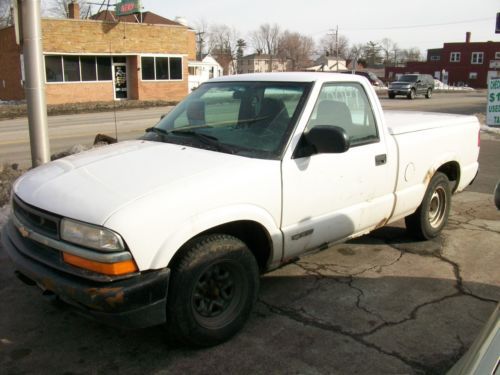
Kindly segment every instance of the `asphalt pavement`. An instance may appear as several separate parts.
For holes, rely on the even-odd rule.
[[[403,222],[397,222],[360,238],[306,256],[262,277],[258,301],[249,321],[241,332],[231,340],[214,348],[191,350],[170,342],[161,326],[135,331],[113,329],[86,319],[61,306],[45,301],[37,287],[28,287],[17,280],[4,252],[0,251],[0,373],[11,374],[256,374],[444,374],[471,344],[500,299],[500,258],[497,253],[500,240],[500,212],[493,207],[491,190],[500,173],[500,136],[482,132],[481,170],[477,180],[467,191],[454,196],[449,224],[436,240],[417,242],[407,235]],[[454,96],[439,105],[452,107],[463,99]],[[426,106],[439,96],[430,100],[420,99],[411,102]],[[402,99],[390,103],[409,103]],[[473,103],[468,111],[477,110]],[[150,121],[159,117],[156,112]]]

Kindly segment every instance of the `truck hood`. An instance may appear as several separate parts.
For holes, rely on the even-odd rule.
[[[251,159],[238,156],[180,145],[143,141],[129,141],[95,149],[60,159],[29,171],[16,182],[14,188],[15,194],[26,203],[56,214],[94,224],[103,225],[111,215],[122,207],[155,191],[166,187],[170,184],[180,184],[195,180],[202,185],[204,179],[221,169],[230,170],[232,165],[245,164]]]

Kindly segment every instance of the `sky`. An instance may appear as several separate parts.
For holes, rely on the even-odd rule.
[[[173,20],[178,16],[185,18],[192,27],[204,20],[208,24],[225,24],[236,29],[243,39],[250,40],[248,34],[264,23],[279,24],[281,28],[299,32],[312,37],[317,41],[331,30],[338,26],[339,34],[346,36],[351,44],[379,41],[384,38],[389,38],[398,44],[399,48],[417,47],[423,52],[430,48],[440,48],[444,42],[465,42],[465,31],[470,31],[472,35],[471,41],[500,41],[500,34],[495,34],[495,25],[496,13],[500,11],[500,0],[415,0],[411,1],[399,0],[309,0],[305,1],[295,0],[219,0],[215,1],[195,0],[170,1],[166,0],[142,0],[144,11],[150,11]]]

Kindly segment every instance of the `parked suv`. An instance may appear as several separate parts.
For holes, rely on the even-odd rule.
[[[405,74],[396,81],[390,83],[388,89],[388,94],[389,98],[393,99],[397,95],[405,95],[409,99],[414,99],[416,95],[423,94],[428,99],[430,99],[432,95],[432,91],[434,90],[434,80],[432,76],[427,74]]]

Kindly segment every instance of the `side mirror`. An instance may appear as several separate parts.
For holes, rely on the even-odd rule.
[[[304,134],[301,142],[302,146],[297,151],[295,157],[306,157],[314,154],[329,153],[344,153],[349,149],[350,145],[349,137],[346,133],[344,129],[336,126],[320,125],[312,128],[306,133]]]

